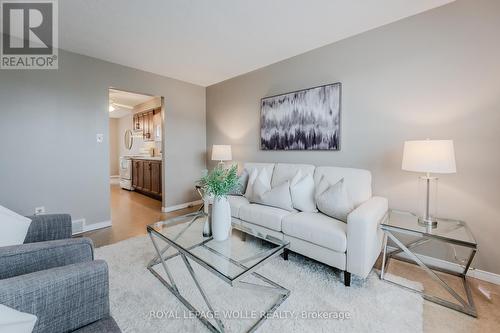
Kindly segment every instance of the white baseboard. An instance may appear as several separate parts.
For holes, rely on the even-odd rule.
[[[445,260],[439,259],[424,255],[418,254],[418,257],[426,264],[458,272],[463,271],[461,264],[450,262]],[[496,274],[494,273],[481,270],[471,267],[468,272],[467,276],[495,284],[500,285],[500,274]],[[400,256],[411,260],[409,256],[405,253],[401,253]],[[397,249],[395,247],[388,246],[388,251]]]
[[[202,200],[198,200],[196,201],[195,201],[184,203],[177,205],[166,207],[162,207],[162,212],[164,212],[166,213],[174,211],[191,207],[196,205],[200,205],[204,202]]]
[[[109,220],[110,221],[106,221],[90,224],[88,225],[84,224],[83,226],[83,230],[78,232],[74,232],[73,235],[81,234],[82,233],[99,229],[110,227],[112,226],[112,222]]]

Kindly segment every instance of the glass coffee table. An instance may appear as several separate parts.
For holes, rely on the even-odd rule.
[[[467,278],[467,274],[477,251],[477,244],[471,232],[465,222],[451,219],[437,218],[438,222],[436,227],[420,225],[417,216],[409,212],[395,210],[391,210],[388,217],[380,226],[385,235],[384,240],[382,264],[380,278],[384,280],[419,293],[427,300],[472,316],[478,317]],[[420,266],[455,302],[408,287],[387,279],[386,273],[390,259],[402,260]],[[451,246],[455,254],[455,262],[451,262],[450,268],[439,267],[430,264],[428,259],[433,259],[437,257],[432,255],[426,260],[414,250],[431,242],[435,242],[437,246],[442,245]],[[452,275],[460,278],[465,292],[465,297],[454,289],[439,276],[436,272]],[[456,248],[461,249],[464,254],[464,260],[457,260],[456,253]],[[388,238],[392,243],[393,249],[389,251]],[[436,251],[431,248],[426,252]],[[437,262],[444,263],[441,258]],[[450,263],[449,259],[444,262]]]
[[[204,225],[208,218],[206,213],[200,211],[151,224],[147,226],[147,231],[153,244],[156,254],[148,264],[147,268],[176,297],[212,332],[225,332],[226,328],[220,317],[216,315],[213,303],[202,283],[207,274],[212,274],[232,287],[237,288],[243,288],[277,295],[277,300],[268,308],[264,311],[260,311],[256,321],[246,332],[253,332],[281,305],[290,294],[289,290],[261,275],[255,271],[274,257],[282,253],[289,243],[285,241],[241,226],[233,225],[229,238],[222,242],[218,242],[209,237],[203,237]],[[183,294],[174,279],[173,266],[169,266],[169,260],[181,258],[191,278],[191,288],[197,289],[209,311],[205,312],[198,310]],[[241,246],[243,240],[246,236],[240,232],[262,239],[249,246]],[[198,264],[203,268],[196,273],[192,263]],[[155,269],[159,264],[163,268],[164,276]],[[258,284],[247,281],[250,276],[252,280],[256,279],[264,284]]]

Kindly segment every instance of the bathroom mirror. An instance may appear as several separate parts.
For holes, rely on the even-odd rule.
[[[133,143],[133,135],[131,130],[126,130],[124,137],[124,143],[127,150],[131,150]]]

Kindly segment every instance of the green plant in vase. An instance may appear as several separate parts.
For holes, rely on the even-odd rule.
[[[238,180],[237,169],[237,165],[234,165],[227,169],[220,165],[216,167],[199,181],[199,184],[207,194],[216,197],[221,197],[225,196],[232,191],[239,185]]]
[[[227,195],[237,187],[239,183],[237,172],[237,165],[234,165],[227,169],[220,165],[219,165],[199,181],[199,185],[202,187],[205,194],[213,197],[213,201],[211,221],[212,225],[211,226],[213,238],[217,241],[223,241],[228,238],[231,226],[231,217],[230,206],[227,197]]]

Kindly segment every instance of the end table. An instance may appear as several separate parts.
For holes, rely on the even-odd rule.
[[[465,222],[457,220],[438,218],[437,228],[427,227],[419,224],[417,216],[411,213],[397,210],[390,210],[388,217],[380,226],[384,233],[383,258],[380,279],[421,294],[427,300],[472,316],[477,318],[477,312],[473,300],[471,291],[466,276],[477,250],[477,243]],[[390,259],[402,260],[419,266],[434,280],[452,296],[459,304],[454,303],[439,297],[427,294],[423,291],[417,290],[386,279],[385,275]],[[414,252],[415,248],[428,243],[432,240],[456,246],[467,248],[469,253],[468,257],[461,266],[461,271],[456,271],[430,265],[423,262],[419,255]],[[435,271],[453,275],[461,278],[465,289],[466,299],[438,276]],[[396,248],[388,252],[388,238],[392,241]],[[413,235],[412,241],[405,244],[405,239]],[[403,252],[407,257],[400,256]]]

